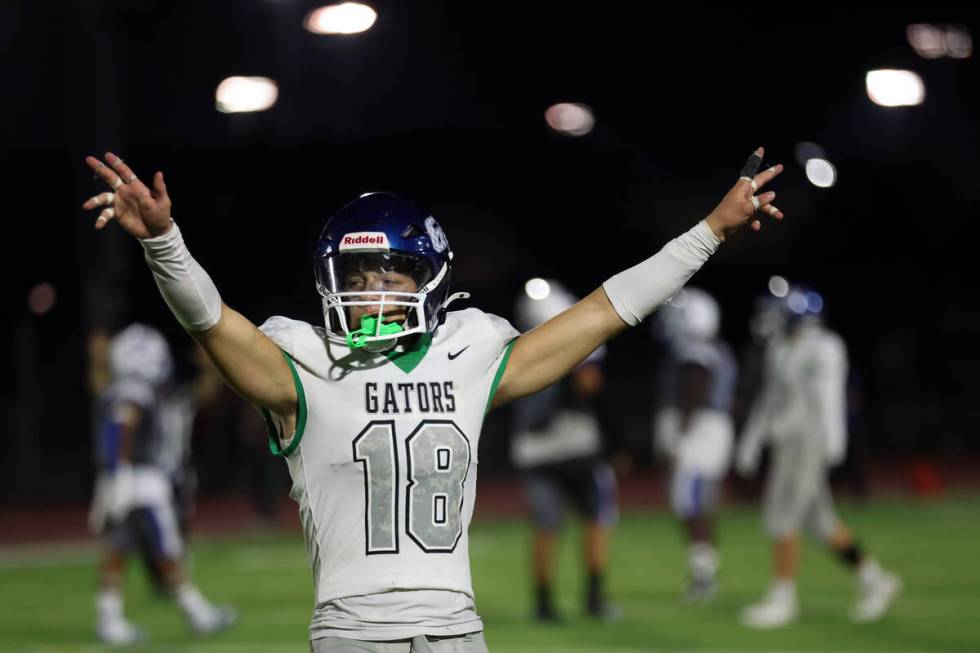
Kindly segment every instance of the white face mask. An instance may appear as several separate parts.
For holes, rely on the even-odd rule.
[[[318,280],[318,289],[322,298],[324,318],[328,336],[333,342],[341,342],[355,348],[364,348],[370,351],[384,351],[393,347],[399,338],[427,332],[432,325],[434,315],[427,315],[426,304],[428,297],[444,280],[448,272],[448,266],[444,265],[431,280],[415,292],[385,289],[381,287],[347,290],[340,281],[340,271],[330,258],[324,262],[324,271]],[[362,317],[360,324],[351,324],[349,318],[354,307],[370,307],[370,312],[354,311]],[[429,307],[434,313],[445,308],[449,302],[464,294],[458,294],[448,298],[440,307]],[[385,322],[385,315],[398,314],[401,318],[399,323]]]
[[[427,331],[424,310],[427,292],[349,292],[327,293],[322,299],[324,315],[328,335],[332,340],[342,342],[354,348],[364,348],[370,351],[385,351],[394,346],[399,338]],[[359,325],[349,325],[350,309],[357,307],[371,307],[371,312],[362,314]],[[385,321],[385,316],[394,312],[405,316],[402,322]],[[339,325],[339,330],[332,325]]]

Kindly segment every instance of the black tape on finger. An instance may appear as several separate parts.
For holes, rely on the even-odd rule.
[[[744,178],[753,179],[761,166],[762,158],[757,152],[753,152],[744,165],[740,174],[740,178]]]

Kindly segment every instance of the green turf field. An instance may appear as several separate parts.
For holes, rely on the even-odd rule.
[[[480,522],[471,528],[471,554],[478,608],[485,621],[487,641],[493,652],[546,651],[710,651],[714,652],[783,651],[980,651],[980,497],[936,503],[882,501],[869,505],[842,505],[843,515],[885,564],[902,573],[907,588],[889,616],[879,624],[852,625],[845,616],[854,594],[850,576],[812,544],[805,550],[800,584],[801,622],[779,631],[760,633],[741,628],[735,619],[737,608],[761,595],[767,580],[768,554],[755,510],[727,510],[721,522],[723,563],[721,592],[708,606],[688,607],[677,600],[684,573],[684,557],[677,529],[666,513],[625,514],[615,539],[609,583],[612,596],[625,610],[624,619],[612,625],[581,619],[582,579],[578,563],[578,530],[569,530],[561,552],[559,589],[568,624],[544,627],[531,622],[526,548],[530,534],[522,521]],[[305,651],[312,585],[300,536],[254,536],[195,541],[194,576],[207,596],[236,604],[242,612],[241,625],[210,640],[196,640],[187,634],[174,606],[151,595],[140,572],[130,574],[127,586],[128,617],[148,630],[153,642],[133,650],[151,651],[252,652]],[[101,651],[92,638],[95,547],[36,547],[0,550],[0,651]]]

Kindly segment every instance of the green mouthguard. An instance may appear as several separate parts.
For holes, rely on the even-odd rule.
[[[379,331],[378,328],[378,319],[373,316],[363,316],[361,319],[361,327],[354,331],[349,332],[346,338],[348,346],[355,348],[361,348],[365,346],[368,337],[376,335],[382,336],[393,335],[401,332],[404,330],[401,324],[395,323],[386,323],[382,320]]]

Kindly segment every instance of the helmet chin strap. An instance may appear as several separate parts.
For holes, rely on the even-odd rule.
[[[466,292],[458,292],[449,296],[443,304],[441,308],[444,310],[453,302],[459,299],[467,299],[470,297],[470,293]]]

